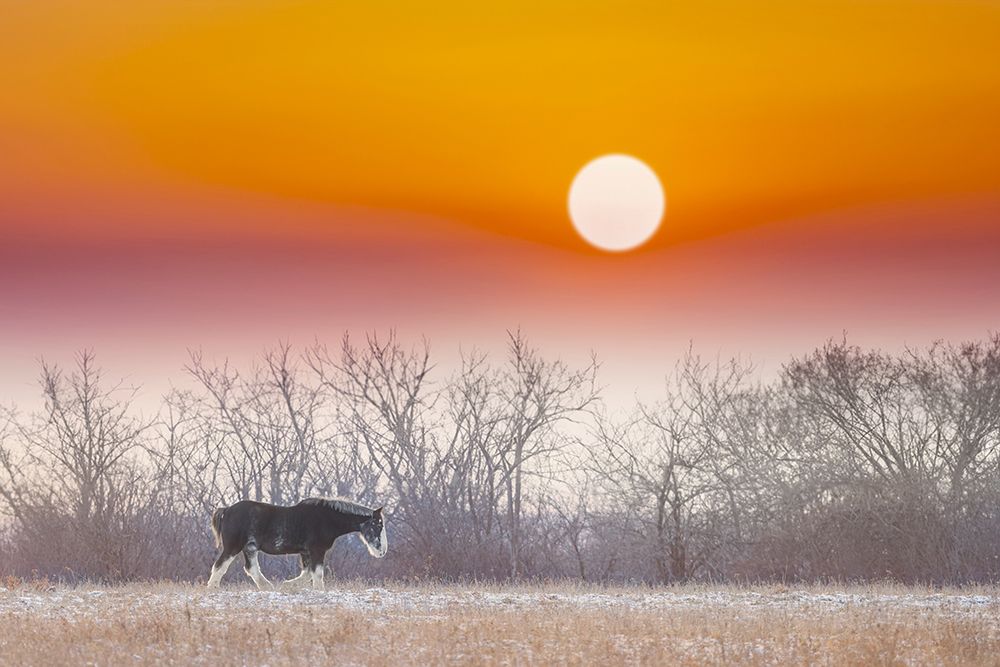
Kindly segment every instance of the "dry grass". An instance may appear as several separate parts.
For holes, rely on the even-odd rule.
[[[1000,592],[994,589],[935,591],[887,586],[871,588],[766,588],[684,587],[663,590],[550,585],[540,587],[366,586],[357,582],[334,586],[326,594],[289,591],[261,593],[240,586],[209,594],[202,588],[168,584],[102,588],[67,588],[7,581],[7,590],[0,593],[0,665],[96,664],[101,665],[162,663],[187,665],[400,664],[808,664],[853,665],[936,664],[1000,664]]]

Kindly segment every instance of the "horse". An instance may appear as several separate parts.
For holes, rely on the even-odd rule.
[[[374,509],[341,498],[308,498],[292,506],[282,506],[247,500],[240,501],[231,506],[215,509],[211,519],[211,528],[221,552],[215,561],[208,581],[208,588],[218,587],[222,578],[242,550],[246,573],[260,589],[272,586],[259,569],[258,552],[275,555],[299,554],[301,561],[301,574],[285,583],[304,580],[310,572],[313,588],[323,590],[325,555],[338,537],[357,532],[371,555],[378,558],[384,557],[388,546],[382,507]]]

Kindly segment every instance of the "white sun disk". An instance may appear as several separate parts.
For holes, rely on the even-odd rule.
[[[569,215],[576,230],[591,245],[606,251],[619,252],[634,249],[649,240],[659,227],[665,208],[665,197],[661,184],[654,171],[639,159],[623,154],[611,154],[599,157],[586,164],[577,174],[570,187],[568,199]]]

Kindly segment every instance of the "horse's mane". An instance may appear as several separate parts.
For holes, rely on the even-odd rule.
[[[335,498],[314,497],[302,500],[300,504],[318,505],[330,508],[341,512],[358,516],[364,516],[371,517],[374,513],[374,509],[346,499],[340,498]]]

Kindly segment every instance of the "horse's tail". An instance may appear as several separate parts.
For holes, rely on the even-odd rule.
[[[227,508],[218,508],[212,513],[211,523],[211,527],[215,540],[217,548],[222,546],[222,523],[226,509]]]

